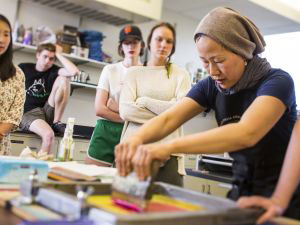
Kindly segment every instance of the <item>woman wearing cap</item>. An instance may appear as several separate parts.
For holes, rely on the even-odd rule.
[[[120,102],[120,115],[125,121],[122,137],[122,143],[118,148],[126,147],[132,143],[132,136],[140,126],[169,108],[174,105],[185,96],[190,89],[190,79],[187,71],[175,65],[170,63],[170,58],[175,51],[176,35],[174,28],[168,23],[160,23],[152,28],[147,39],[147,45],[150,55],[149,60],[144,63],[144,67],[131,67],[128,71],[124,87],[121,93]],[[161,167],[156,180],[162,181],[176,185],[182,186],[183,182],[182,175],[185,175],[183,155],[176,154],[171,156],[169,160]],[[182,128],[178,128],[164,140],[175,138],[182,135]],[[128,152],[130,157],[132,156],[129,147]]]
[[[200,81],[193,87],[184,100],[144,125],[131,139],[131,152],[135,152],[132,163],[140,179],[144,179],[148,176],[151,160],[166,160],[170,154],[177,153],[197,154],[202,153],[218,153],[229,152],[233,160],[233,189],[229,192],[228,197],[235,200],[242,196],[257,195],[270,196],[273,191],[278,180],[284,157],[290,136],[297,117],[296,108],[294,84],[290,75],[279,69],[273,69],[266,59],[261,58],[257,55],[264,51],[265,42],[257,27],[247,18],[231,9],[220,7],[213,10],[203,18],[196,30],[194,38],[200,58],[210,76]],[[211,109],[214,110],[219,127],[203,132],[175,139],[167,142],[151,144],[153,142],[161,139],[169,134],[188,120],[200,113]],[[299,204],[300,192],[298,187],[284,215],[296,218],[300,216],[300,208]],[[116,154],[120,173],[125,174],[129,166],[124,160],[126,153],[123,148],[118,148]]]
[[[119,114],[119,96],[128,68],[134,66],[142,65],[140,61],[139,57],[143,55],[144,49],[144,44],[141,31],[137,26],[127,26],[120,30],[118,51],[119,55],[123,57],[123,61],[114,64],[108,65],[104,67],[100,77],[95,102],[96,115],[102,118],[98,120],[91,139],[86,159],[86,163],[91,164],[95,164],[101,166],[112,166],[114,159],[114,146],[119,143],[124,122]]]

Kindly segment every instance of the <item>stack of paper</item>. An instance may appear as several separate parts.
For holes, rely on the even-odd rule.
[[[106,167],[102,167],[94,165],[89,164],[85,164],[79,163],[75,161],[70,161],[72,162],[48,162],[51,171],[51,168],[58,167],[66,169],[87,176],[96,177],[100,179],[102,183],[111,183],[114,177],[117,173],[117,169],[116,168]]]

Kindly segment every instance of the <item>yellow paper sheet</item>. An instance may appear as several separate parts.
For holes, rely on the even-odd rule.
[[[110,195],[103,195],[99,196],[90,196],[87,200],[88,203],[96,206],[103,209],[116,214],[126,215],[135,213],[137,212],[130,211],[123,208],[114,204]],[[165,196],[161,195],[153,195],[153,196],[150,202],[155,203],[159,203],[168,205],[182,209],[184,211],[188,211],[205,210],[205,208],[199,205],[197,205],[179,200]]]

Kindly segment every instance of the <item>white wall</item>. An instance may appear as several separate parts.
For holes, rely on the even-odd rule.
[[[193,34],[198,22],[192,19],[184,17],[170,11],[163,11],[162,21],[166,21],[176,26],[177,38],[176,52],[172,58],[173,62],[183,67],[188,63],[193,63],[196,67],[200,66],[193,40]],[[79,17],[68,13],[29,2],[22,2],[19,15],[19,24],[23,24],[26,28],[32,26],[34,29],[41,25],[46,25],[55,30],[62,27],[65,24],[79,26]],[[94,99],[96,90],[85,88],[83,89],[76,89],[71,96],[64,115],[63,120],[65,122],[67,118],[72,116],[76,118],[77,124],[89,126],[94,126],[97,119],[94,110]],[[84,19],[80,25],[80,29],[88,29],[97,30],[103,32],[106,37],[103,42],[103,50],[112,55],[114,59],[119,59],[117,52],[118,38],[120,27],[113,26],[93,20]],[[185,124],[185,133],[192,133],[215,126],[214,118],[210,114],[206,117],[199,116]],[[16,11],[17,0],[0,0],[0,12],[7,16],[13,25]],[[16,52],[14,60],[16,64],[23,62],[35,62],[34,55]],[[80,66],[81,69],[90,73],[93,83],[97,83],[101,69],[90,68],[85,66]],[[145,40],[152,26],[159,22],[157,21],[137,24],[141,28]]]
[[[16,13],[17,0],[0,0],[0,13],[4,15],[8,18],[11,23],[12,27],[13,25]]]
[[[300,81],[299,60],[298,56],[300,51],[300,47],[299,43],[300,37],[300,32],[294,32],[290,33],[286,33],[282,34],[270,35],[265,37],[266,43],[267,43],[265,52],[261,56],[266,57],[271,64],[272,67],[276,68],[280,68],[286,71],[293,77],[295,88],[297,104],[297,109],[300,110]]]
[[[194,34],[194,32],[197,26],[199,21],[185,17],[171,11],[166,11],[165,9],[162,19],[169,22],[173,24],[175,24],[176,28],[177,36],[177,40],[176,51],[173,58],[172,58],[174,62],[181,66],[185,66],[186,64],[190,62],[194,63],[196,67],[200,67],[200,61],[198,56],[193,38]]]

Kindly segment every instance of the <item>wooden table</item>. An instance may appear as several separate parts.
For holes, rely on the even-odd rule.
[[[4,209],[5,208],[0,207],[0,224],[3,225],[16,225],[21,223],[22,221],[21,219],[16,216],[8,210]]]
[[[21,223],[22,221],[19,217],[15,216],[12,212],[1,207],[0,208],[0,224],[3,225],[17,225]],[[271,224],[267,224],[270,225],[300,225],[300,221],[290,219],[282,217],[277,218],[273,219]]]

